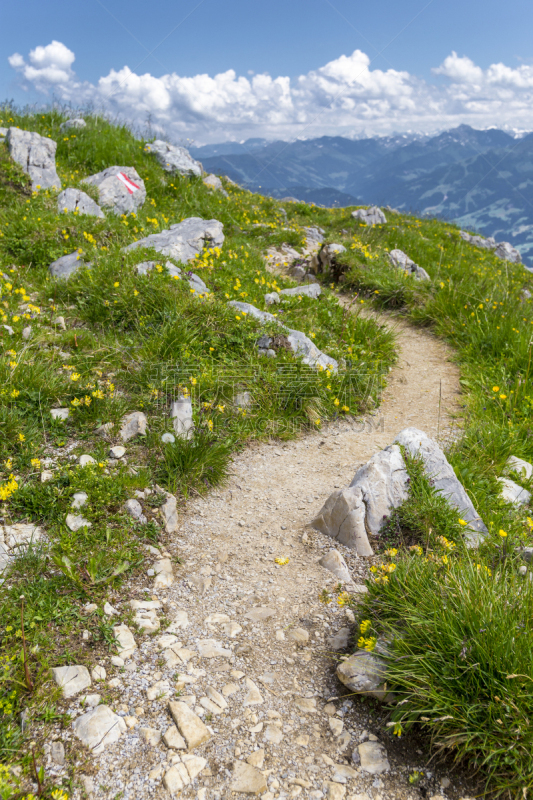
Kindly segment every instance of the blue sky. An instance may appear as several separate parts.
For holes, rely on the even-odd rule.
[[[0,96],[22,102],[57,98],[65,102],[99,104],[120,115],[150,116],[174,137],[194,136],[212,140],[212,125],[220,122],[220,138],[270,134],[277,129],[290,136],[332,131],[381,133],[391,129],[436,128],[463,121],[482,127],[490,125],[533,127],[530,95],[533,90],[533,2],[516,0],[511,7],[496,0],[380,0],[379,4],[349,0],[269,0],[268,4],[246,0],[142,0],[21,0],[3,6],[1,31]],[[232,70],[236,76],[204,86],[198,76],[215,76]],[[55,43],[66,48],[53,47],[31,59],[30,52]],[[273,83],[253,82],[253,75],[267,73]],[[7,59],[14,54],[20,55],[11,65]],[[505,69],[491,70],[492,65],[505,65]],[[55,65],[64,75],[53,74]],[[362,73],[367,76],[356,86]]]

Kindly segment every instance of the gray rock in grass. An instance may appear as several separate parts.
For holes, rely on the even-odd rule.
[[[389,260],[391,265],[412,275],[419,280],[428,280],[431,278],[424,269],[418,265],[403,252],[399,249],[394,249],[389,254]]]
[[[84,261],[80,253],[77,250],[72,253],[62,256],[49,265],[49,271],[52,277],[66,280],[83,267],[91,268],[92,264]]]
[[[531,499],[531,493],[510,479],[501,477],[497,479],[500,486],[500,493],[505,502],[517,505],[525,505],[529,503]]]
[[[56,170],[55,158],[57,146],[56,142],[35,132],[21,130],[15,127],[10,127],[6,136],[6,140],[10,155],[32,179],[32,190],[53,188],[61,190],[61,182]]]
[[[126,724],[122,718],[114,713],[109,706],[100,705],[73,720],[72,727],[74,734],[80,739],[82,743],[90,749],[95,756],[102,753],[112,744],[119,740],[121,735],[127,731]]]
[[[103,218],[105,218],[105,215],[97,204],[91,197],[81,190],[73,188],[67,188],[60,193],[58,197],[57,205],[59,213],[65,213],[70,212]]]
[[[186,149],[180,146],[173,145],[162,140],[156,140],[153,142],[145,145],[145,150],[153,154],[159,163],[165,171],[178,173],[185,176],[196,176],[198,177],[202,175],[202,167],[200,162],[194,160]]]
[[[509,457],[506,463],[506,467],[509,472],[517,472],[524,480],[529,480],[533,474],[533,465],[526,461],[516,456],[509,456]]]
[[[75,119],[70,119],[60,124],[60,131],[63,132],[72,129],[81,129],[86,127],[86,121],[82,118],[73,118]]]
[[[111,166],[100,172],[85,178],[83,182],[98,187],[100,205],[110,209],[117,215],[129,214],[136,211],[144,204],[146,197],[146,190],[144,182],[134,167]]]
[[[123,249],[127,252],[139,248],[152,248],[162,254],[174,259],[179,262],[186,263],[194,259],[207,247],[221,247],[224,241],[223,224],[216,219],[206,220],[196,217],[192,217],[182,221],[159,233],[150,235],[131,244]]]
[[[359,220],[367,225],[384,224],[388,222],[384,214],[379,207],[375,206],[367,208],[359,209],[351,213],[352,218]]]

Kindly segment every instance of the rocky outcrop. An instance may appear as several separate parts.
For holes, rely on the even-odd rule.
[[[473,235],[461,230],[459,234],[465,242],[484,249],[492,250],[494,254],[503,260],[509,261],[513,263],[522,263],[520,252],[508,242],[503,242],[497,243],[493,237],[484,238],[478,235]]]
[[[10,155],[32,179],[32,190],[53,188],[61,190],[61,182],[56,170],[55,158],[57,146],[56,142],[35,132],[25,131],[11,126],[7,132],[6,139]]]
[[[152,234],[127,246],[123,251],[127,252],[139,248],[152,248],[160,253],[183,263],[189,262],[198,256],[205,247],[221,247],[224,241],[223,224],[216,219],[206,220],[196,217],[192,217],[173,225],[168,229],[156,234]]]
[[[165,171],[174,173],[178,173],[185,176],[195,176],[200,177],[202,174],[202,165],[193,159],[185,148],[173,145],[162,140],[156,140],[153,142],[145,145],[145,150],[155,155],[156,159]]]
[[[367,534],[378,535],[384,521],[390,514],[392,509],[399,507],[408,496],[408,476],[400,449],[397,445],[392,445],[375,455],[357,471],[349,487],[334,492],[328,499],[315,519],[311,522],[312,527],[353,549],[360,555],[367,556],[374,554]]]
[[[384,214],[379,207],[373,206],[366,209],[365,208],[356,210],[350,215],[355,219],[365,223],[366,225],[383,224],[387,223],[387,220]]]
[[[144,204],[146,197],[146,190],[144,182],[133,167],[112,166],[98,173],[84,179],[84,183],[98,187],[100,205],[110,209],[117,215],[129,214],[136,211]]]
[[[430,276],[423,268],[418,265],[405,253],[399,249],[394,249],[389,254],[389,261],[393,267],[404,270],[406,272],[412,275],[418,280],[430,280]]]
[[[398,508],[408,497],[408,474],[400,447],[404,447],[408,454],[422,460],[425,473],[438,493],[442,495],[467,523],[466,540],[472,546],[477,546],[487,531],[485,526],[438,444],[417,428],[407,428],[400,432],[394,444],[377,453],[362,467],[357,471],[349,487],[335,492],[329,497],[317,516],[311,523],[312,527],[353,549],[360,555],[372,555],[373,552],[367,535],[378,535],[383,524],[393,509]]]
[[[104,218],[105,216],[101,209],[93,199],[83,191],[73,188],[66,188],[58,197],[57,205],[59,213],[64,213],[71,212]]]
[[[314,368],[318,368],[329,369],[335,373],[338,369],[338,364],[335,359],[320,351],[308,337],[300,331],[284,328],[286,337],[291,350],[298,356],[300,356],[303,363]],[[262,322],[274,322],[281,327],[282,323],[273,315],[267,312],[263,312],[256,308],[252,305],[247,303],[236,301],[231,301],[227,304],[237,309],[245,314],[249,314],[255,318]],[[267,350],[270,349],[270,338],[265,336],[262,340],[269,339],[269,341],[264,343],[261,349]]]

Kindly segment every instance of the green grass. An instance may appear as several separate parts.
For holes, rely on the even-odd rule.
[[[264,294],[272,289],[295,286],[295,282],[270,275],[261,256],[267,247],[286,241],[301,247],[306,224],[324,224],[325,212],[298,203],[283,213],[279,203],[227,184],[228,198],[205,187],[200,179],[167,175],[127,128],[90,116],[86,129],[61,134],[59,127],[64,118],[59,112],[21,113],[7,106],[0,109],[0,125],[34,130],[58,141],[57,166],[64,188],[82,186],[84,178],[111,165],[134,166],[146,184],[148,196],[143,208],[128,217],[108,214],[102,219],[58,212],[55,192],[32,192],[27,176],[10,160],[6,144],[0,144],[0,322],[13,328],[13,334],[0,326],[0,504],[5,523],[29,522],[40,525],[46,537],[16,558],[0,591],[0,760],[21,760],[27,770],[31,765],[17,721],[21,708],[29,708],[28,736],[37,737],[35,723],[54,715],[40,695],[52,665],[91,662],[112,645],[112,630],[100,611],[89,620],[81,612],[82,604],[94,600],[101,610],[107,596],[142,567],[146,543],[165,545],[165,536],[155,524],[158,503],[143,505],[150,524],[139,526],[123,510],[125,500],[156,483],[175,493],[181,506],[192,495],[225,483],[233,455],[253,439],[292,438],[346,414],[358,416],[379,401],[382,378],[395,358],[393,336],[374,322],[342,310],[328,287],[318,302],[302,297],[290,298],[274,311],[285,324],[308,334],[322,350],[348,366],[338,372],[312,370],[282,347],[275,359],[259,356],[255,342],[264,331],[280,332],[278,327],[260,325],[227,305],[229,300],[245,300],[265,310]],[[140,277],[134,264],[152,257],[162,265],[167,261],[148,251],[121,252],[125,245],[193,215],[222,221],[226,239],[222,248],[205,252],[186,268],[199,273],[211,294],[202,301],[191,292],[187,282],[170,278],[163,267]],[[111,421],[115,442],[123,415],[136,409],[148,417],[148,434],[127,443],[128,466],[108,469],[109,443],[96,434],[97,426]],[[170,403],[183,393],[192,396],[196,431],[193,440],[163,444],[161,434],[172,431]],[[52,261],[77,249],[93,265],[65,282],[51,280],[47,268]],[[73,534],[64,524],[75,492],[85,491],[90,499],[80,512],[92,525]],[[31,694],[24,686],[21,652],[20,595],[25,595],[25,626],[30,667],[37,688]],[[41,483],[44,458],[53,458],[53,480]],[[52,420],[50,409],[65,406],[71,411],[67,421]],[[93,456],[97,464],[80,469],[74,459],[85,452]],[[250,392],[251,405],[240,409],[235,395]],[[81,632],[90,627],[90,645],[81,646]],[[27,325],[33,328],[29,340],[21,335]],[[65,317],[66,331],[54,320]],[[36,739],[42,744],[46,724]]]

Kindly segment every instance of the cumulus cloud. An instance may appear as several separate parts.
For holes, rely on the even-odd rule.
[[[525,65],[514,68],[498,63],[483,69],[466,56],[459,56],[454,50],[433,72],[441,81],[431,84],[404,71],[372,69],[370,58],[362,51],[356,50],[294,79],[266,74],[241,76],[233,70],[214,75],[200,74],[194,76],[137,74],[126,66],[100,78],[96,84],[80,80],[72,68],[76,55],[60,41],[31,50],[27,60],[17,52],[8,59],[26,89],[32,88],[44,96],[77,106],[89,105],[142,126],[149,116],[155,128],[175,140],[186,137],[205,142],[252,136],[284,138],[321,135],[382,134],[403,130],[432,131],[466,122],[478,127],[499,126],[533,128],[533,66]]]

